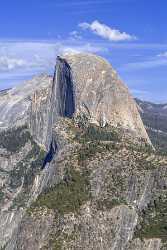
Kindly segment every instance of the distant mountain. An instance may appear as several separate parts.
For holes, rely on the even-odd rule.
[[[141,115],[143,121],[146,127],[147,131],[154,146],[159,147],[162,149],[167,150],[167,103],[165,104],[155,104],[150,102],[144,101],[142,101],[138,99],[136,99],[136,101],[138,105],[139,111]]]

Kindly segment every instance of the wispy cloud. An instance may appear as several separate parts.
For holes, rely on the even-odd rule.
[[[140,44],[139,42],[131,43],[117,43],[106,40],[85,40],[84,37],[80,39],[75,38],[75,34],[73,34],[73,39],[71,39],[72,35],[66,39],[60,38],[54,41],[18,41],[0,41],[0,89],[15,85],[27,79],[31,79],[33,75],[39,74],[43,72],[49,73],[53,73],[54,68],[56,61],[56,56],[65,53],[71,53],[86,52],[99,54],[111,61],[113,67],[117,69],[121,76],[126,82],[132,91],[132,93],[140,98],[158,101],[165,100],[166,96],[163,96],[164,90],[158,94],[157,91],[150,90],[150,82],[152,84],[156,82],[164,82],[164,86],[166,86],[165,77],[165,67],[161,67],[167,65],[167,59],[164,55],[167,50],[167,44]],[[161,80],[158,75],[156,80],[154,76],[153,77],[151,72],[158,72],[160,66],[163,71],[161,75]],[[137,55],[138,53],[142,55],[139,57],[135,57],[131,55]],[[150,75],[149,79],[144,77]],[[151,69],[155,67],[155,71]],[[155,56],[160,54],[162,56]]]
[[[86,6],[91,5],[95,6],[93,5],[110,4],[111,4],[116,1],[114,0],[86,0],[82,1],[84,0],[80,0],[62,1],[62,0],[60,1],[56,0],[58,1],[53,0],[52,2],[51,0],[46,3],[48,4],[54,4],[54,6],[56,5],[58,7],[72,6],[75,7]],[[125,1],[129,1],[127,0],[116,0],[120,2]]]
[[[107,39],[111,41],[121,41],[132,40],[136,40],[136,37],[132,35],[125,33],[127,32],[122,32],[116,29],[110,27],[105,24],[101,23],[97,20],[96,20],[91,23],[84,22],[79,24],[79,27],[84,30],[89,30],[93,32],[95,34],[103,38]]]
[[[158,57],[163,57],[167,58],[167,51],[164,52],[159,54],[158,53]]]
[[[136,71],[140,70],[147,69],[155,68],[163,66],[167,66],[167,59],[164,58],[160,59],[156,60],[156,59],[145,61],[140,62],[136,62],[128,63],[122,66],[121,66],[120,70],[127,71]]]
[[[100,51],[104,51],[106,49],[100,46],[93,45],[90,43],[77,43],[76,39],[72,40],[68,39],[70,40],[66,42],[29,42],[0,42],[0,71],[10,71],[23,68],[34,68],[38,67],[44,69],[50,67],[50,65],[54,64],[55,62],[56,55],[68,52],[90,52],[95,53]],[[73,33],[74,37],[78,34]]]
[[[53,72],[56,61],[56,56],[61,54],[68,53],[77,53],[82,52],[97,53],[104,52],[107,50],[105,47],[87,42],[80,41],[74,37],[74,39],[69,38],[68,40],[64,41],[63,40],[51,42],[45,41],[28,42],[24,41],[13,41],[15,42],[1,41],[0,44],[0,89],[3,83],[7,81],[19,81],[24,79],[30,78],[34,75],[44,72],[48,72],[49,73]]]
[[[74,39],[78,39],[76,40],[81,39],[82,39],[81,33],[75,30],[69,33],[70,37],[70,38]]]
[[[54,4],[54,6],[61,7],[71,6],[75,7],[86,6],[86,8],[89,4],[89,8],[91,4],[93,6],[98,5],[103,5],[104,8],[104,5],[118,4],[133,2],[136,0],[73,0],[69,1],[55,0],[57,1],[53,0],[48,0],[47,3],[48,4]]]
[[[5,56],[1,56],[0,59],[0,72],[3,71],[1,72],[5,71],[14,70],[15,68],[19,68],[23,67],[28,63],[25,60],[11,57],[12,58]]]
[[[167,47],[167,42],[166,44],[162,43],[145,43],[133,42],[129,43],[127,42],[121,43],[117,43],[105,41],[104,42],[100,41],[101,42],[97,41],[99,42],[96,41],[96,44],[101,44],[101,46],[107,46],[109,48],[114,49],[118,49],[118,50],[122,49],[127,50],[125,49],[130,50],[149,50],[147,51],[152,50],[161,50],[165,49],[166,51]]]
[[[166,100],[159,99],[159,98],[158,94],[156,97],[155,93],[153,93],[150,91],[143,90],[137,89],[133,89],[133,87],[131,91],[134,97],[144,101],[148,101],[156,103],[164,103]]]

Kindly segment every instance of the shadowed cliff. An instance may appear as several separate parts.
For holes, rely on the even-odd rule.
[[[54,78],[53,83],[54,84],[55,82],[56,86],[56,99],[57,107],[56,107],[58,115],[64,117],[72,118],[73,115],[75,111],[75,102],[74,89],[72,77],[71,68],[70,66],[65,59],[60,58],[62,57],[57,57],[56,69]]]

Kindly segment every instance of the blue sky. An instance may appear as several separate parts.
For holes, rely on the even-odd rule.
[[[119,73],[121,77],[129,87],[134,95],[143,99],[156,102],[167,102],[167,34],[166,29],[167,17],[166,13],[167,5],[167,0],[61,0],[31,0],[27,1],[21,0],[6,0],[1,2],[0,15],[0,89],[11,87],[27,79],[31,79],[32,76],[43,72],[52,73],[55,65],[56,55],[66,52],[90,52],[98,54],[107,58]]]

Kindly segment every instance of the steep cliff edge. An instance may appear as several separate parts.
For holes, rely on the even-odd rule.
[[[144,138],[147,140],[149,140],[146,132],[137,109],[136,104],[129,92],[128,89],[119,78],[116,72],[109,63],[102,58],[95,55],[87,54],[79,54],[75,55],[70,55],[64,56],[64,58],[71,68],[76,100],[76,112],[80,113],[85,111],[90,117],[91,121],[103,126],[107,123],[113,126],[121,126],[132,131],[138,137]]]
[[[153,151],[148,137],[133,99],[110,65],[103,59],[94,55],[86,54],[76,54],[57,58],[55,74],[53,80],[47,76],[37,78],[20,89],[11,90],[0,97],[0,107],[9,106],[5,109],[3,125],[1,121],[0,147],[1,167],[0,165],[1,199],[0,224],[2,228],[0,235],[0,248],[8,250],[80,249],[129,250],[135,249],[142,250],[156,250],[165,249],[166,240],[165,236],[166,228],[164,217],[166,213],[165,206],[167,198],[167,158]],[[15,117],[13,111],[16,106],[18,110]],[[10,94],[10,103],[6,101]],[[19,101],[22,105],[19,110]]]

